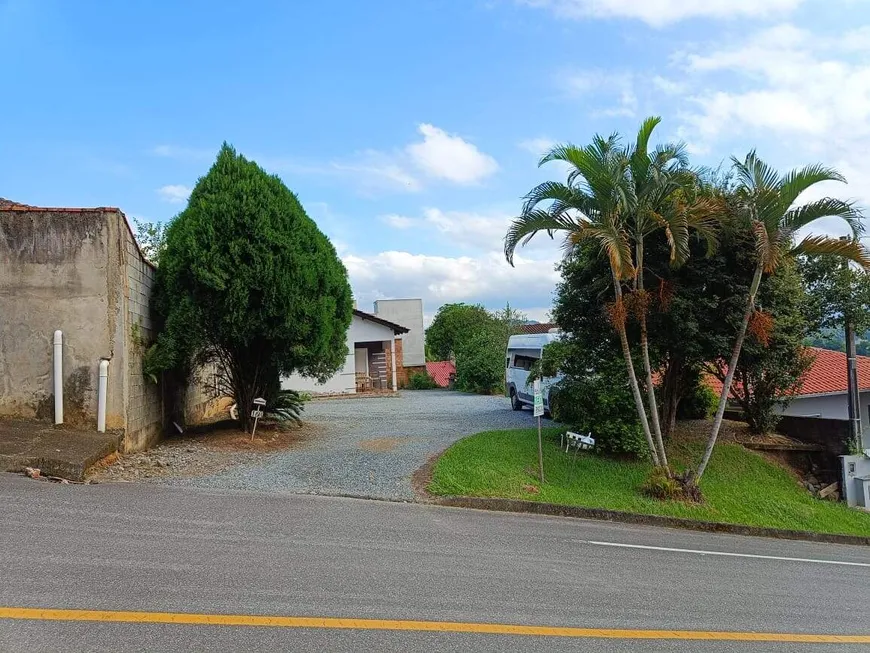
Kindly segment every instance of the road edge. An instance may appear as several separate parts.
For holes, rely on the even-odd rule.
[[[427,503],[443,506],[505,512],[521,513],[587,519],[719,533],[792,540],[864,546],[870,546],[870,536],[820,533],[714,522],[699,521],[667,516],[648,515],[603,509],[564,505],[514,499],[458,496],[428,496]]]

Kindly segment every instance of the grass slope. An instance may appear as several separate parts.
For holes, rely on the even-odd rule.
[[[571,478],[571,455],[559,449],[559,429],[545,429],[544,458],[545,484],[541,487],[537,478],[537,432],[533,429],[481,432],[463,439],[449,448],[436,463],[428,490],[431,494],[511,498],[701,520],[798,530],[861,535],[870,535],[870,515],[837,503],[816,499],[809,494],[786,469],[737,444],[719,444],[701,484],[707,502],[702,505],[660,501],[643,496],[638,490],[651,468],[646,462],[618,461],[580,452]],[[685,466],[699,459],[701,444],[671,444],[669,454],[673,465]]]

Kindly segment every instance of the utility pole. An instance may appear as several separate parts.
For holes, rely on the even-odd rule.
[[[847,367],[848,412],[851,439],[858,451],[862,446],[862,433],[860,409],[855,332],[853,321],[850,316],[850,311],[844,306],[845,345],[846,349]],[[849,262],[844,262],[847,271]],[[841,240],[848,240],[848,237],[841,237]]]

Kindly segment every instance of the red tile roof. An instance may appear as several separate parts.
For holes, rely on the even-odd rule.
[[[533,324],[529,324],[521,325],[517,330],[518,334],[538,334],[547,333],[553,329],[558,329],[558,325],[554,323],[535,323]]]
[[[813,347],[807,347],[815,359],[804,381],[801,389],[796,396],[803,396],[842,393],[847,392],[846,353]],[[859,390],[870,390],[870,357],[864,356],[857,356]],[[722,384],[717,378],[711,376],[707,379],[710,386],[717,393],[721,392]]]
[[[455,374],[455,364],[451,361],[439,361],[435,362],[427,362],[426,367],[428,375],[441,387],[448,387],[449,383],[449,378],[451,374]]]

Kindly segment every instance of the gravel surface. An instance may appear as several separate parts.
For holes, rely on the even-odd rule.
[[[412,474],[432,456],[466,435],[486,430],[532,427],[535,423],[530,410],[511,411],[507,398],[473,395],[444,391],[403,391],[398,396],[313,401],[306,406],[304,419],[317,427],[318,435],[296,448],[261,457],[253,464],[237,464],[218,473],[194,478],[165,479],[166,483],[203,487],[371,497],[412,501],[415,497],[411,480]]]

